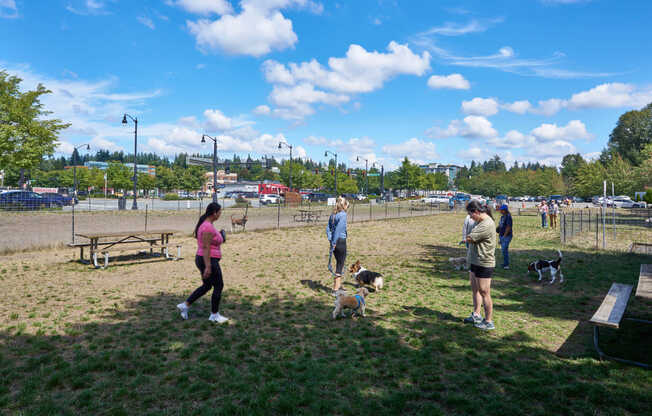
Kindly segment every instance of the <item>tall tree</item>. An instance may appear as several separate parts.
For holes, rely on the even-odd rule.
[[[644,160],[644,156],[640,152],[647,144],[652,143],[652,102],[642,109],[629,111],[621,115],[616,126],[610,135],[608,144],[605,153],[609,154],[618,153],[625,161],[637,166]]]
[[[43,157],[52,155],[56,145],[59,132],[69,126],[57,119],[46,119],[50,112],[45,110],[40,102],[40,97],[51,92],[39,83],[35,91],[20,92],[19,85],[22,79],[10,75],[6,72],[0,70],[0,169],[11,165],[21,170],[21,184],[24,171],[38,166]]]

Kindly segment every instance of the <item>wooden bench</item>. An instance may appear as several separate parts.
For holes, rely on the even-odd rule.
[[[109,253],[116,252],[121,252],[139,250],[137,251],[148,250],[152,255],[154,249],[161,249],[162,251],[161,255],[164,255],[166,259],[178,260],[181,259],[181,252],[182,244],[167,244],[163,245],[153,244],[138,247],[129,246],[131,247],[119,246],[115,246],[100,250],[104,258],[104,264],[103,268],[107,268],[109,261]],[[169,247],[177,247],[177,256],[172,258],[169,254]],[[94,263],[95,267],[99,267],[97,263],[97,256],[94,257]]]
[[[648,364],[628,360],[607,355],[599,348],[599,326],[607,327],[615,329],[619,329],[632,291],[633,286],[619,283],[613,283],[607,294],[598,309],[589,322],[594,325],[594,346],[598,354],[600,359],[608,359],[629,364],[640,366],[645,368],[649,368]],[[631,318],[626,318],[639,321],[641,320]]]
[[[638,285],[637,284],[636,296],[648,299],[652,299],[652,264],[641,264]]]

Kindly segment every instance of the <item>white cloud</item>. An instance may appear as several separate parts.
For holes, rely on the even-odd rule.
[[[137,19],[140,23],[149,28],[153,30],[155,29],[155,25],[151,18],[144,16],[141,16],[137,17]]]
[[[308,144],[313,145],[325,145],[328,141],[327,139],[323,137],[309,136],[305,138],[304,137],[303,141]]]
[[[183,126],[191,128],[197,129],[201,126],[199,122],[195,116],[188,116],[186,117],[182,117],[179,119],[179,123]]]
[[[457,152],[457,156],[465,160],[485,160],[492,156],[491,152],[487,149],[483,149],[476,146],[474,146],[467,149],[461,150]]]
[[[233,120],[225,115],[219,110],[215,109],[216,110],[206,109],[203,114],[206,119],[206,123],[205,123],[207,130],[213,131],[216,130],[230,130],[233,126]]]
[[[462,101],[462,111],[467,114],[479,116],[485,116],[485,117],[494,115],[499,112],[499,107],[498,103],[495,99],[491,98],[486,98],[477,97],[469,101]]]
[[[261,115],[269,115],[271,112],[271,110],[269,106],[265,105],[258,105],[253,111],[254,114]]]
[[[600,157],[601,153],[602,152],[595,151],[597,152],[591,152],[583,154],[582,156],[585,160],[590,161],[596,160]]]
[[[491,138],[495,137],[499,134],[493,127],[491,122],[484,117],[480,116],[467,116],[461,121],[457,120],[453,120],[445,130],[438,127],[429,128],[426,132],[426,136],[431,137],[444,138],[458,136],[469,138]]]
[[[331,105],[338,105],[349,101],[349,97],[345,95],[330,93],[315,89],[313,85],[306,83],[288,87],[280,85],[275,86],[269,96],[270,102],[278,107],[272,112],[279,117],[290,120],[300,120],[315,113],[311,105],[321,103]]]
[[[65,141],[58,141],[57,144],[55,151],[56,154],[73,154],[75,145],[69,142]]]
[[[304,8],[319,15],[323,10],[323,5],[307,0],[242,0],[240,4],[242,11],[238,14],[234,14],[227,2],[217,1],[211,5],[208,1],[192,0],[181,0],[186,8],[193,5],[192,9],[205,14],[210,12],[220,14],[220,18],[216,20],[203,19],[186,22],[189,31],[195,36],[198,47],[205,52],[223,51],[230,54],[247,55],[258,57],[276,50],[280,51],[294,46],[298,39],[293,29],[292,21],[284,16],[279,10],[291,7]]]
[[[484,32],[491,26],[502,21],[502,19],[497,19],[481,21],[474,19],[465,24],[461,24],[452,22],[448,22],[441,26],[432,27],[416,36],[421,38],[435,35],[450,36],[459,36],[471,33]]]
[[[531,103],[527,100],[522,100],[520,101],[516,101],[512,103],[507,103],[502,105],[501,107],[511,112],[519,114],[524,114],[529,111],[532,107]]]
[[[308,144],[322,147],[326,147],[330,150],[335,150],[341,153],[349,153],[356,156],[373,153],[377,143],[372,139],[368,137],[357,137],[351,138],[346,141],[339,139],[334,139],[330,140],[324,137],[308,136],[302,140]]]
[[[179,7],[190,13],[204,15],[216,14],[221,15],[232,13],[233,9],[229,1],[225,0],[185,0],[169,1],[165,2],[169,5]]]
[[[450,75],[444,76],[433,75],[428,79],[427,84],[430,88],[437,89],[445,88],[454,89],[459,89],[466,90],[470,89],[470,83],[460,74],[455,73]]]
[[[536,137],[538,140],[548,142],[553,141],[582,139],[590,140],[593,136],[586,130],[586,126],[580,120],[572,120],[565,126],[558,126],[555,124],[547,124],[545,123],[531,131],[532,135]]]
[[[563,140],[556,140],[546,143],[537,143],[534,147],[529,148],[528,155],[538,159],[536,160],[557,157],[561,157],[565,155],[578,152],[577,151],[576,147],[570,142]]]
[[[104,9],[105,5],[105,1],[99,0],[85,0],[82,2],[78,0],[74,0],[73,3],[69,3],[65,8],[72,13],[80,15],[99,15],[110,14]]]
[[[203,69],[207,66],[204,64],[197,64],[195,68],[199,70]]]
[[[500,137],[490,138],[487,142],[490,146],[500,148],[509,149],[522,148],[526,148],[535,144],[537,139],[531,135],[526,135],[516,130],[510,130],[504,137]]]
[[[18,18],[18,10],[16,5],[15,0],[0,0],[0,18]]]
[[[101,149],[106,150],[113,152],[118,151],[124,151],[125,149],[121,146],[113,141],[102,137],[94,137],[90,142],[91,151],[95,150],[96,151]]]
[[[539,114],[547,116],[553,115],[560,111],[563,108],[567,106],[567,102],[565,100],[554,98],[546,100],[540,101],[539,100],[537,108],[532,108],[530,111],[535,114]]]
[[[328,69],[315,60],[298,64],[291,63],[286,66],[274,61],[268,61],[263,64],[263,71],[268,82],[275,83],[281,83],[290,85],[302,82],[307,82],[319,87],[345,93],[357,93],[370,92],[381,88],[385,82],[396,76],[404,74],[421,76],[430,69],[430,55],[426,51],[420,55],[413,53],[407,45],[402,45],[393,41],[388,44],[387,53],[365,50],[362,46],[351,44],[344,58],[331,57],[328,61]]]
[[[652,89],[637,91],[635,85],[620,83],[606,83],[597,86],[589,90],[572,95],[568,103],[569,108],[575,109],[592,108],[631,107],[641,107],[652,101]]]
[[[426,51],[421,55],[414,54],[407,45],[401,45],[393,41],[387,46],[388,53],[373,51],[369,52],[359,45],[350,45],[345,57],[341,58],[330,57],[328,61],[328,67],[323,66],[314,59],[308,62],[283,64],[272,60],[263,63],[262,70],[267,81],[275,85],[268,98],[276,107],[270,112],[275,116],[292,120],[300,120],[314,113],[312,104],[321,103],[329,105],[339,105],[350,101],[351,97],[347,94],[371,92],[380,88],[390,79],[401,74],[423,75],[430,67],[430,56]]]
[[[435,160],[439,158],[439,154],[437,153],[435,143],[424,141],[417,138],[412,138],[404,142],[394,145],[386,145],[382,147],[382,151],[388,155],[396,159],[400,159],[407,156],[412,161],[419,162],[423,162]]]

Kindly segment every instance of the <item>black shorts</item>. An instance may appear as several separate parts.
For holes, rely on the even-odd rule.
[[[494,271],[494,267],[484,267],[473,264],[471,264],[470,269],[471,272],[473,272],[476,278],[492,278],[492,275]]]

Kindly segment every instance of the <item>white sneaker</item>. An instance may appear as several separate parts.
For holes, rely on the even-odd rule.
[[[178,303],[177,307],[180,311],[180,312],[182,319],[187,320],[188,318],[188,314],[189,308],[184,302],[179,304]]]
[[[209,317],[209,321],[215,322],[221,324],[226,322],[229,319],[223,316],[218,313],[213,314],[212,312],[211,315]]]

